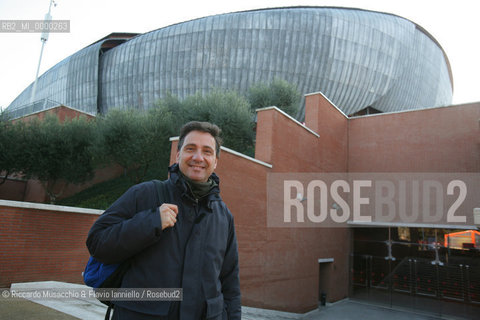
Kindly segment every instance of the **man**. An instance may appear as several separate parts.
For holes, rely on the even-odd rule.
[[[221,140],[219,136],[220,130],[217,126],[206,122],[189,122],[181,128],[176,157],[176,163],[169,168],[170,176],[165,186],[168,194],[169,203],[159,203],[155,184],[150,181],[133,186],[104,212],[91,228],[87,240],[87,246],[92,256],[104,263],[118,263],[130,259],[131,265],[123,279],[122,288],[183,288],[183,301],[115,301],[113,319],[241,319],[241,307],[239,281],[238,252],[233,217],[219,195],[219,178],[213,173],[219,159]]]

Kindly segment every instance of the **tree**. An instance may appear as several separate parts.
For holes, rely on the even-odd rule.
[[[100,141],[98,150],[102,150],[104,161],[109,162],[115,162],[124,168],[130,175],[132,182],[137,183],[141,182],[150,166],[155,162],[164,162],[168,160],[167,154],[169,154],[168,139],[171,135],[174,122],[171,114],[167,109],[155,108],[146,112],[134,110],[111,110],[104,118],[97,120],[97,126],[100,136]]]
[[[204,98],[202,102],[198,107],[197,111],[199,115],[200,119],[217,124],[222,130],[222,136],[225,146],[243,153],[248,153],[249,150],[253,150],[254,132],[254,115],[247,100],[235,92],[231,91],[222,92],[218,90],[214,90]]]
[[[301,99],[301,95],[296,87],[284,80],[277,78],[275,78],[270,84],[260,83],[250,86],[247,96],[250,105],[255,109],[262,108],[271,106],[275,106],[282,110],[293,117],[296,117],[298,112],[299,106]]]
[[[56,116],[50,114],[42,121],[35,119],[25,124],[19,123],[19,128],[22,128],[23,132],[24,147],[22,152],[21,171],[25,174],[27,178],[34,178],[39,180],[49,196],[51,203],[54,203],[57,198],[61,195],[69,183],[83,183],[93,177],[92,147],[94,139],[93,126],[84,118],[68,120],[61,124]],[[61,180],[66,183],[58,190],[58,184]]]
[[[4,175],[0,182],[0,185],[4,183],[11,174],[18,170],[19,165],[21,146],[19,125],[15,126],[9,119],[5,111],[0,112],[0,173]]]
[[[171,112],[174,120],[174,132],[178,133],[181,126],[189,121],[207,121],[218,125],[222,130],[222,137],[224,145],[237,151],[247,153],[251,153],[253,149],[254,130],[254,115],[247,100],[235,92],[231,91],[224,91],[217,89],[204,96],[200,94],[192,95],[181,101],[177,98],[170,95],[159,101],[159,108]]]

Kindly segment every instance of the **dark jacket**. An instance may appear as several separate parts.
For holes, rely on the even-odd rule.
[[[150,181],[133,186],[107,209],[98,219],[92,227],[87,237],[87,246],[92,256],[104,263],[118,263],[131,258],[131,266],[123,278],[122,287],[129,288],[183,288],[183,299],[179,307],[180,319],[241,319],[240,289],[239,284],[238,251],[233,216],[219,196],[219,179],[215,174],[211,175],[218,185],[208,195],[198,201],[194,200],[184,180],[179,178],[177,165],[170,167],[170,177],[167,184],[169,202],[178,205],[177,222],[174,227],[161,230],[161,220],[158,208],[160,204],[155,185]],[[114,304],[141,313],[166,316],[172,310],[172,303],[168,301],[119,301]]]

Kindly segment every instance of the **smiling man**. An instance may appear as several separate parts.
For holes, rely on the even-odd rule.
[[[180,171],[186,176],[193,181],[200,182],[207,182],[214,169],[216,168],[218,151],[216,151],[216,140],[210,133],[198,131],[192,131],[191,134],[184,135],[178,143],[177,162],[180,167]]]
[[[87,238],[87,246],[92,256],[104,263],[119,263],[129,259],[131,265],[123,278],[122,287],[129,288],[183,288],[183,301],[115,301],[113,319],[241,319],[241,309],[239,279],[238,252],[233,217],[219,194],[219,178],[213,173],[219,159],[221,140],[219,136],[220,130],[217,126],[206,122],[189,122],[181,128],[176,159],[176,163],[169,168],[170,176],[164,185],[168,201],[160,203],[155,184],[150,181],[133,186],[102,214],[92,227]]]

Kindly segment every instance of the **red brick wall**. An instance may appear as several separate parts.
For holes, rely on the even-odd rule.
[[[99,215],[49,210],[41,210],[33,208],[25,208],[5,205],[6,201],[0,201],[0,252],[0,287],[9,287],[11,283],[52,280],[79,283],[83,283],[81,274],[89,257],[85,243],[88,230]],[[47,206],[51,209],[56,206]]]
[[[320,156],[317,146],[320,141],[319,137],[275,108],[260,109],[257,113],[257,124],[255,154],[255,158],[274,165],[273,172],[311,172],[320,170]]]
[[[39,181],[34,179],[23,180],[17,179],[8,179],[4,184],[0,185],[0,199],[8,200],[47,203],[49,202],[49,198],[45,190]],[[123,168],[114,164],[108,167],[96,169],[92,179],[82,184],[68,184],[65,188],[65,183],[61,181],[58,182],[54,192],[60,193],[63,187],[64,189],[58,199],[69,197],[98,183],[109,180],[122,175],[124,171]]]
[[[242,243],[239,239],[240,252],[245,249],[241,246],[254,247],[259,272],[251,277],[251,290],[249,290],[249,283],[243,280],[245,271],[241,269],[242,289],[245,294],[244,302],[248,305],[297,312],[304,312],[315,308],[318,302],[319,258],[334,258],[333,269],[328,287],[328,301],[335,301],[346,297],[348,288],[348,272],[349,230],[345,229],[307,228],[267,228],[265,219],[256,232],[256,236],[246,239],[251,243]],[[269,109],[258,112],[256,148],[256,158],[268,160],[274,167],[269,172],[313,172],[342,171],[346,170],[346,125],[346,118],[335,109],[324,106],[313,114],[306,111],[306,123],[309,128],[318,133],[319,137],[275,109]],[[241,198],[241,194],[235,194],[231,206],[243,201],[250,201]],[[322,96],[310,109],[318,108],[321,103]],[[237,221],[237,227],[242,231],[243,225]],[[250,221],[256,217],[251,216],[244,221]],[[307,99],[307,108],[312,102]],[[344,134],[336,137],[337,132]],[[332,148],[331,152],[324,148]],[[236,167],[228,170],[236,171]]]
[[[86,117],[88,120],[96,117],[78,110],[65,106],[61,105],[60,106],[50,109],[29,115],[23,117],[12,121],[23,121],[27,122],[37,118],[41,120],[45,118],[46,115],[53,114],[57,116],[59,120],[63,123],[67,119],[78,118],[81,116]]]
[[[462,105],[387,114],[382,114],[349,119],[349,171],[354,172],[452,172],[480,172],[480,129],[479,125],[480,113],[480,102]]]
[[[0,185],[0,199],[7,200],[23,201],[22,200],[26,190],[26,182],[27,181],[16,178],[11,178],[13,179],[7,179],[4,183]],[[3,179],[3,174],[0,178],[0,179],[4,180]]]
[[[318,165],[322,169],[318,172],[344,172],[347,170],[348,158],[348,118],[328,100],[321,94],[306,95],[305,118],[305,125],[310,128],[320,135],[319,141],[316,146],[315,150],[319,157],[319,161]]]

